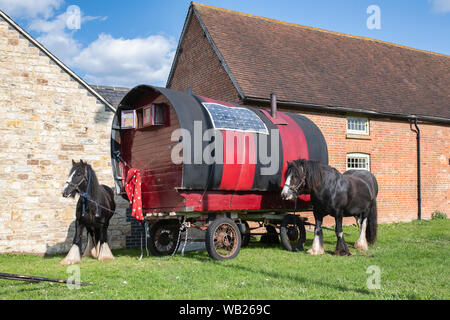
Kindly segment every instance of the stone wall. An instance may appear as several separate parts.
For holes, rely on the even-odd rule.
[[[17,31],[0,18],[0,106],[2,113],[0,120],[1,141],[0,146],[0,253],[13,252],[42,254],[52,254],[68,250],[74,235],[74,224],[76,200],[63,198],[61,192],[71,167],[71,159],[83,159],[92,165],[101,183],[114,187],[110,162],[110,130],[113,113],[84,87]],[[125,247],[125,239],[130,230],[130,222],[126,220],[125,210],[129,204],[117,197],[118,209],[111,221],[109,232],[110,245],[114,248]]]

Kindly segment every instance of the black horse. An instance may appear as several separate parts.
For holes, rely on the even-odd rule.
[[[286,173],[286,182],[281,194],[283,199],[295,201],[299,194],[310,194],[316,224],[313,244],[308,253],[317,255],[324,254],[322,229],[321,225],[324,216],[329,215],[335,217],[336,224],[335,231],[338,238],[335,253],[337,255],[351,255],[344,239],[342,228],[343,217],[354,216],[357,220],[360,231],[360,235],[354,247],[363,250],[368,250],[367,242],[374,243],[377,235],[377,207],[376,202],[378,191],[378,184],[374,175],[365,170],[348,170],[343,174],[339,173],[336,169],[318,162],[300,159],[289,163]]]
[[[66,265],[74,264],[81,261],[81,238],[84,227],[86,227],[88,234],[88,242],[82,257],[89,256],[96,258],[100,261],[110,260],[114,259],[111,251],[107,243],[107,230],[110,219],[114,215],[115,207],[114,194],[112,189],[104,185],[100,185],[94,171],[91,166],[82,160],[78,163],[72,160],[72,169],[70,170],[69,177],[65,185],[62,193],[63,197],[75,197],[76,193],[80,194],[77,204],[76,209],[75,234],[72,247],[66,257],[60,263]]]

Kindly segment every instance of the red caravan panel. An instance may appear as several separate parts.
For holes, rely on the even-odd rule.
[[[221,182],[218,190],[251,190],[255,175],[256,159],[255,134],[246,132],[225,130],[221,130],[222,134],[224,150],[223,151],[224,161]],[[235,105],[225,102],[218,101],[204,97],[200,97],[205,103],[215,103],[234,108]]]
[[[285,175],[287,168],[287,162],[299,159],[300,158],[309,160],[308,145],[303,131],[294,120],[287,115],[281,112],[277,112],[277,119],[272,118],[269,112],[265,110],[261,110],[274,124],[278,123],[278,127],[282,143],[283,157],[283,163],[282,176],[280,186],[284,186],[286,178]],[[306,201],[310,201],[310,195],[302,195],[298,198]]]
[[[225,130],[222,130],[223,141],[224,145],[224,161],[222,178],[219,190],[250,190],[253,184],[255,173],[256,153],[254,133],[237,132]]]
[[[280,200],[280,192],[229,192],[209,191],[204,194],[200,192],[184,192],[180,193],[186,200],[186,211],[255,211],[262,210],[293,210],[294,206],[292,202],[284,201]],[[300,200],[297,204],[297,209],[299,210],[307,208],[309,202]]]

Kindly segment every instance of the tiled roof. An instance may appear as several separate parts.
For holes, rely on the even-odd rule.
[[[276,93],[280,101],[370,111],[393,114],[426,116],[450,119],[450,56],[411,48],[382,41],[360,37],[278,21],[200,4],[194,2],[191,7],[211,40],[241,95],[245,98],[268,98],[270,93]]]
[[[104,86],[94,85],[90,85],[91,89],[92,88],[105,99],[114,107],[117,108],[122,99],[130,90],[129,88],[118,87]]]

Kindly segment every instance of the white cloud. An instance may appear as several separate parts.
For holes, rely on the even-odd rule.
[[[176,43],[171,39],[158,35],[154,35],[143,38],[126,39],[122,38],[115,38],[108,34],[100,34],[96,40],[86,46],[75,38],[77,30],[71,30],[69,20],[71,13],[67,11],[55,16],[55,9],[61,5],[63,0],[0,0],[0,5],[2,9],[8,5],[9,14],[22,15],[18,18],[25,18],[28,22],[28,29],[38,35],[36,39],[65,64],[72,68],[77,68],[77,72],[89,83],[107,85],[125,86],[129,87],[144,83],[159,85],[164,85],[170,70],[176,47]],[[94,20],[103,21],[108,17],[101,17],[85,16],[81,10],[77,10],[81,18],[79,27],[83,28],[83,23]]]
[[[176,47],[176,43],[171,39],[159,35],[155,35],[144,38],[125,39],[123,38],[115,38],[107,34],[101,34],[98,38],[87,47],[83,49],[73,60],[73,66],[86,71],[85,79],[89,82],[95,84],[122,86],[133,86],[144,83],[159,85],[164,85],[170,70]]]
[[[82,45],[76,40],[73,37],[76,30],[68,30],[66,24],[68,16],[67,12],[64,12],[52,20],[42,19],[36,19],[32,20],[29,26],[29,29],[40,34],[36,39],[40,42],[51,52],[66,64],[70,65],[73,58],[75,56],[80,52]]]
[[[0,9],[5,12],[9,15],[16,18],[18,17],[23,18],[42,16],[45,18],[49,18],[53,15],[55,10],[59,8],[63,4],[64,0],[0,0]]]
[[[450,0],[428,0],[429,4],[430,2],[432,6],[432,11],[436,13],[445,13],[450,12]]]

